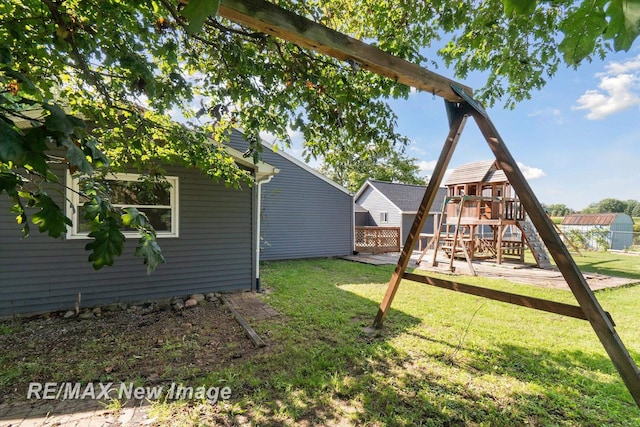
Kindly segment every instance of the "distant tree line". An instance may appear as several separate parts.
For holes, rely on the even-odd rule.
[[[563,217],[573,213],[575,213],[575,211],[564,204],[553,204],[549,205],[543,204],[544,208],[551,217]]]
[[[590,204],[587,208],[583,209],[581,213],[625,213],[633,217],[640,217],[640,201],[634,200],[626,200],[626,201],[610,198],[606,198],[599,202]]]
[[[630,199],[625,201],[611,198],[607,198],[598,202],[590,204],[587,208],[583,209],[580,213],[625,213],[633,217],[640,217],[640,201]],[[549,204],[551,205],[542,204],[551,217],[563,217],[577,212],[563,204]]]

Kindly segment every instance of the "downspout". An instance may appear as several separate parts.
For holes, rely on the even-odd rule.
[[[351,203],[351,240],[350,238],[351,253],[352,255],[356,255],[357,253],[355,245],[356,238],[355,233],[356,235],[355,226],[355,200],[354,195],[350,193]]]
[[[256,292],[261,293],[262,291],[261,287],[259,263],[260,265],[261,237],[261,211],[262,189],[262,185],[270,182],[274,175],[270,173],[266,179],[258,180],[257,183],[257,198],[256,205],[257,211],[255,245],[255,281],[256,285],[255,286]]]

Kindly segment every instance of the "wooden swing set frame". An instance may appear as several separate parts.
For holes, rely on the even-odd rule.
[[[341,60],[359,64],[361,68],[392,79],[398,82],[444,98],[449,124],[449,132],[403,248],[374,321],[374,326],[381,328],[402,279],[408,280],[589,321],[636,403],[640,408],[640,371],[618,335],[612,317],[603,310],[558,234],[553,224],[533,192],[482,105],[473,99],[473,93],[470,88],[341,33],[337,32],[263,0],[221,0],[218,14],[237,23],[280,38],[302,47],[314,50]],[[473,117],[500,166],[504,171],[544,243],[577,300],[578,306],[560,303],[474,286],[406,272],[409,261],[450,160],[454,152],[468,117]]]

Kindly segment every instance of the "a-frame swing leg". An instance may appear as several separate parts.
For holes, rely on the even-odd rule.
[[[585,316],[593,328],[638,406],[640,407],[640,371],[633,360],[617,333],[608,313],[603,310],[571,256],[555,230],[553,224],[540,204],[494,126],[483,111],[473,110],[473,116],[505,174],[520,199],[523,206],[577,300]]]
[[[385,295],[374,321],[374,326],[378,328],[382,326],[384,319],[393,300],[403,275],[408,265],[413,250],[416,244],[436,195],[456,146],[458,142],[470,111],[467,104],[459,104],[445,101],[450,126],[450,130],[431,178],[428,183],[426,191],[415,218],[391,278]]]

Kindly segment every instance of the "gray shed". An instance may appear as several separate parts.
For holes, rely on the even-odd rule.
[[[260,214],[261,230],[261,260],[277,260],[342,256],[351,254],[354,246],[353,227],[354,210],[353,197],[347,190],[301,161],[282,151],[275,151],[270,144],[263,142],[262,158],[265,162],[278,168],[279,172],[270,180],[261,185],[261,210]],[[229,146],[244,152],[249,147],[241,132],[234,130],[230,137]]]
[[[149,276],[140,258],[132,256],[137,239],[134,235],[126,243],[124,251],[113,266],[94,271],[88,261],[89,252],[84,249],[89,240],[81,228],[70,229],[65,239],[54,239],[36,232],[24,239],[9,210],[12,201],[4,194],[0,196],[0,316],[71,309],[80,293],[82,307],[125,301],[137,301],[198,293],[233,290],[254,289],[258,284],[258,224],[256,186],[237,189],[213,182],[208,176],[195,169],[177,166],[166,166],[167,176],[172,185],[162,206],[153,206],[148,210],[161,220],[158,231],[159,241],[167,261]],[[272,166],[262,163],[255,165],[243,158],[240,151],[229,149],[237,162],[252,170],[258,179],[265,179],[277,172]],[[68,206],[67,216],[74,216],[74,210],[65,200],[65,195],[51,192],[58,204]],[[73,186],[72,179],[61,166],[54,171],[69,188]],[[135,182],[129,173],[113,177],[114,181]]]
[[[620,250],[626,249],[633,245],[633,229],[634,221],[629,215],[622,213],[601,213],[599,214],[572,214],[565,217],[560,226],[563,232],[568,233],[572,231],[580,232],[585,238],[589,246],[593,248],[599,248],[595,232],[601,232],[607,240],[609,249]]]
[[[426,186],[387,182],[370,179],[363,184],[354,197],[354,202],[368,212],[366,226],[391,227],[400,227],[401,244],[405,242],[426,190]],[[438,227],[447,188],[439,188],[438,192],[421,233],[432,234]]]

